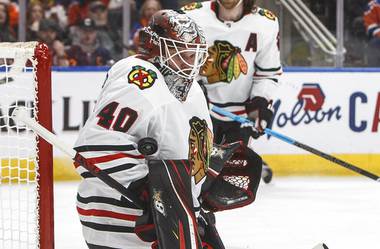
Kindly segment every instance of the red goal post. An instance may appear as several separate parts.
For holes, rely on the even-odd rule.
[[[18,248],[27,249],[31,248],[54,249],[53,165],[52,152],[52,146],[23,125],[16,122],[9,117],[16,106],[25,106],[33,118],[44,127],[51,131],[52,127],[51,76],[51,58],[47,45],[35,42],[0,43],[0,202],[0,248]]]

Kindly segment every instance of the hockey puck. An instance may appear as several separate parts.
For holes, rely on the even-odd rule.
[[[140,140],[139,139],[138,146],[138,151],[143,155],[148,156],[154,154],[158,149],[157,141],[155,139],[148,137],[147,137]]]

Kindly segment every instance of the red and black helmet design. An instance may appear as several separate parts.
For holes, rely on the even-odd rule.
[[[154,14],[151,19],[149,25],[140,31],[139,36],[140,41],[138,49],[139,53],[143,54],[147,54],[157,56],[159,55],[159,38],[161,37],[183,42],[188,43],[201,44],[205,44],[205,37],[203,32],[200,28],[191,18],[186,15],[173,10],[161,10]]]
[[[205,61],[207,54],[207,47],[204,34],[200,27],[189,17],[185,14],[172,10],[161,10],[153,15],[148,26],[141,30],[139,34],[140,41],[138,49],[138,53],[147,59],[158,57],[162,65],[182,77],[191,78],[196,74],[198,69]],[[191,62],[185,59],[185,53],[194,53],[196,60]],[[185,63],[179,62],[174,62],[174,57],[178,57]],[[184,63],[186,68],[182,68]]]

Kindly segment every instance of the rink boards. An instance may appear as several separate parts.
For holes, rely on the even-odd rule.
[[[307,69],[289,69],[284,72],[281,86],[273,105],[275,114],[272,129],[305,144],[374,172],[380,175],[380,70],[356,69],[335,70]],[[80,129],[85,122],[92,110],[107,72],[103,69],[87,68],[81,70],[53,71],[53,125],[55,133],[69,145],[73,145]],[[343,168],[286,143],[275,138],[265,135],[253,143],[255,149],[274,168],[276,175],[353,175],[349,171]],[[72,164],[69,158],[64,157],[58,150],[54,152],[55,175],[57,179],[72,179],[76,177]]]

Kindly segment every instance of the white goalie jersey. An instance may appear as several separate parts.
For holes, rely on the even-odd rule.
[[[209,46],[209,55],[208,59],[201,70],[201,80],[207,89],[208,98],[211,103],[223,108],[227,111],[246,117],[245,107],[245,103],[254,97],[258,96],[266,98],[268,101],[272,99],[279,84],[279,77],[282,73],[282,69],[280,61],[279,42],[279,27],[277,18],[270,11],[257,7],[247,11],[240,20],[233,22],[224,22],[217,18],[218,4],[214,1],[207,1],[189,4],[182,8],[186,13],[190,17],[204,30],[207,42]],[[214,118],[225,121],[230,121],[229,119],[211,111],[211,114]]]
[[[190,159],[193,163],[192,179],[193,185],[192,191],[195,206],[200,206],[197,201],[207,168],[206,162],[201,158],[208,158],[210,151],[205,151],[206,147],[212,149],[212,126],[205,97],[199,85],[194,83],[191,88],[186,101],[181,102],[171,94],[160,71],[151,63],[134,57],[128,57],[115,64],[109,71],[101,93],[97,101],[94,111],[80,132],[75,148],[82,156],[95,162],[97,166],[107,173],[123,185],[133,191],[136,187],[148,173],[146,158],[135,149],[138,141],[143,138],[150,137],[155,139],[158,144],[158,151],[148,159]],[[118,192],[112,189],[93,176],[82,167],[76,168],[84,179],[79,187],[77,199],[77,208],[83,228],[85,238],[87,243],[97,245],[105,245],[111,248],[135,248],[140,243],[137,237],[133,234],[136,218],[142,214],[142,210],[133,208]],[[130,237],[125,241],[125,233],[130,233]]]

